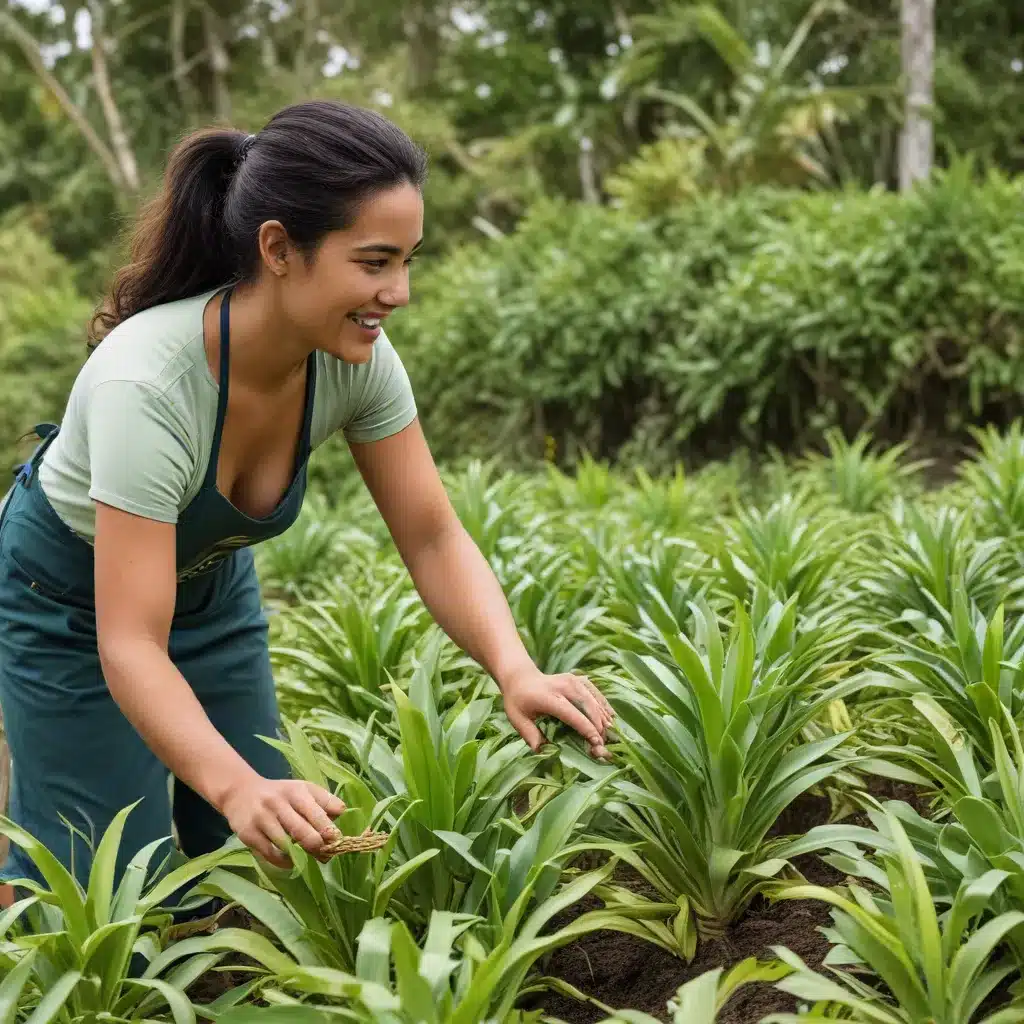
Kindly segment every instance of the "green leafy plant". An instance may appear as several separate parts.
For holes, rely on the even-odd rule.
[[[930,513],[898,500],[884,532],[876,535],[879,545],[872,545],[871,555],[860,560],[864,575],[860,584],[875,619],[893,628],[903,620],[920,632],[923,625],[932,632],[944,631],[955,636],[954,605],[958,591],[985,615],[992,615],[1000,604],[1019,604],[1020,584],[1014,559],[998,539],[976,542],[969,513],[945,505]]]
[[[611,700],[621,720],[623,755],[639,781],[619,781],[614,808],[633,844],[621,855],[638,869],[666,900],[682,908],[676,923],[677,948],[688,957],[693,956],[698,932],[705,937],[720,936],[766,882],[787,867],[791,839],[766,839],[783,810],[802,793],[829,778],[853,758],[841,749],[851,736],[844,732],[807,744],[797,744],[803,726],[832,703],[860,690],[872,677],[848,673],[849,667],[841,658],[849,638],[822,628],[801,632],[796,627],[796,600],[773,603],[756,628],[739,604],[726,638],[708,605],[695,607],[696,641],[681,633],[663,633],[662,641],[672,658],[623,652],[620,659],[625,674],[616,677]],[[830,832],[820,833],[822,845],[828,845]]]
[[[341,520],[319,493],[312,493],[306,498],[297,522],[285,533],[257,547],[258,568],[264,592],[269,598],[288,603],[325,596],[323,591],[333,585],[333,578],[344,564],[351,576],[356,565],[364,573],[376,554],[374,540],[364,532]]]
[[[518,578],[508,591],[507,597],[524,643],[533,661],[542,671],[553,674],[576,671],[606,644],[605,636],[595,633],[595,626],[605,615],[600,593],[594,583],[574,585],[567,568],[572,559],[572,553],[534,548],[529,551],[528,560],[517,562],[515,568]]]
[[[864,532],[847,522],[823,515],[802,495],[785,494],[763,513],[755,508],[740,509],[734,519],[723,519],[716,545],[716,556],[723,587],[732,598],[744,600],[760,584],[782,602],[794,597],[802,611],[812,612],[824,600],[837,604],[835,590],[842,575],[843,560],[854,552]]]
[[[982,429],[972,426],[971,433],[979,447],[974,457],[961,465],[958,471],[967,488],[980,519],[989,533],[1002,538],[1017,540],[1024,529],[1024,423],[1016,419],[1003,434],[991,425]]]
[[[850,442],[838,428],[830,428],[823,433],[827,454],[812,453],[805,456],[797,466],[797,473],[813,488],[853,514],[862,515],[879,510],[885,501],[900,493],[930,461],[924,459],[909,462],[903,461],[909,447],[907,442],[896,444],[881,452],[868,451],[873,439],[868,431],[862,431]]]
[[[426,611],[405,577],[399,576],[378,594],[365,599],[337,583],[334,595],[281,613],[289,622],[283,636],[271,648],[271,655],[291,708],[327,706],[343,714],[362,717],[388,709],[383,691],[426,629]]]
[[[852,882],[845,887],[847,894],[820,886],[796,885],[776,890],[779,899],[819,899],[833,905],[833,927],[824,931],[834,945],[824,964],[836,968],[836,981],[809,970],[799,957],[780,946],[772,950],[795,971],[777,984],[780,989],[815,1003],[810,1015],[772,1014],[765,1021],[779,1024],[832,1019],[823,1012],[828,1005],[844,1007],[850,1020],[882,1024],[1009,1024],[1020,1017],[1021,1000],[978,1021],[977,1010],[994,988],[1018,969],[1014,961],[998,954],[1007,933],[1024,923],[1024,911],[1006,912],[978,926],[978,921],[1000,879],[989,875],[959,887],[948,915],[940,922],[932,894],[914,849],[897,817],[887,816],[893,847],[880,855],[885,872],[876,874],[872,880],[884,887],[880,895]],[[868,982],[855,977],[848,968],[867,967],[884,981],[888,993],[884,998]]]
[[[135,803],[114,817],[98,844],[85,888],[36,838],[6,818],[0,818],[0,832],[30,856],[45,884],[29,879],[16,879],[13,884],[27,893],[0,916],[0,964],[4,1012],[13,1022],[19,1007],[32,1010],[31,1020],[73,1024],[86,1020],[144,1021],[161,1011],[169,1011],[176,1024],[194,1024],[195,1015],[184,990],[232,950],[260,952],[258,939],[247,932],[232,928],[194,940],[189,947],[174,942],[176,930],[171,903],[209,871],[246,855],[227,847],[172,867],[167,860],[150,870],[164,839],[150,843],[132,857],[116,886],[115,874],[125,823]]]
[[[890,648],[876,658],[879,668],[893,674],[892,684],[918,697],[934,699],[970,737],[990,765],[994,763],[995,752],[990,739],[989,722],[994,721],[999,728],[1004,721],[1003,708],[1009,713],[1009,732],[1016,730],[1015,723],[1024,712],[1024,617],[1018,618],[1006,633],[1002,605],[988,618],[975,606],[969,606],[963,588],[954,590],[946,628],[935,628],[935,621],[921,616],[910,619],[922,632],[911,638],[886,633]]]

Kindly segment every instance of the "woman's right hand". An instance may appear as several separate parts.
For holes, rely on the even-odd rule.
[[[232,830],[246,846],[275,866],[286,869],[292,866],[290,859],[284,851],[289,837],[315,857],[325,844],[341,835],[332,820],[346,810],[343,801],[317,785],[301,780],[272,780],[256,775],[231,789],[221,802],[221,811]]]

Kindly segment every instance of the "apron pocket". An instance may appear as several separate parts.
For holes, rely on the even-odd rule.
[[[26,515],[17,511],[12,511],[5,518],[0,531],[0,558],[7,562],[11,577],[22,582],[31,589],[53,599],[62,599],[81,587],[77,580],[68,578],[53,570],[52,565],[61,561],[61,549],[59,544],[53,544],[53,550],[34,551],[39,546],[49,547],[44,536],[41,544],[31,519]],[[71,559],[65,554],[65,565]]]

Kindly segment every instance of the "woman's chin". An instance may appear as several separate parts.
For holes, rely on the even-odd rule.
[[[331,343],[324,346],[324,352],[349,364],[360,364],[368,362],[372,358],[374,339],[349,337],[346,332],[345,336],[333,339]]]

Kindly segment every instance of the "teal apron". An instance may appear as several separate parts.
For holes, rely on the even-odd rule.
[[[131,858],[148,843],[166,837],[168,854],[173,821],[181,851],[190,857],[219,848],[231,833],[224,818],[179,779],[168,785],[168,772],[117,707],[105,684],[97,651],[93,548],[63,523],[43,493],[36,470],[58,428],[36,428],[43,441],[20,471],[0,516],[0,706],[11,754],[12,772],[8,817],[36,837],[85,885],[94,849],[116,813],[142,798],[128,818],[115,871],[118,879]],[[217,465],[228,398],[229,364],[229,288],[221,308],[220,379],[216,424],[209,464],[201,489],[181,514],[176,529],[178,584],[168,652],[220,733],[263,777],[284,778],[290,774],[285,758],[259,736],[277,737],[278,715],[267,644],[267,625],[250,545],[283,533],[296,519],[304,497],[315,380],[315,357],[308,360],[303,427],[293,478],[277,508],[266,518],[254,519],[240,512],[216,489]],[[41,879],[29,857],[13,842],[0,880]]]

